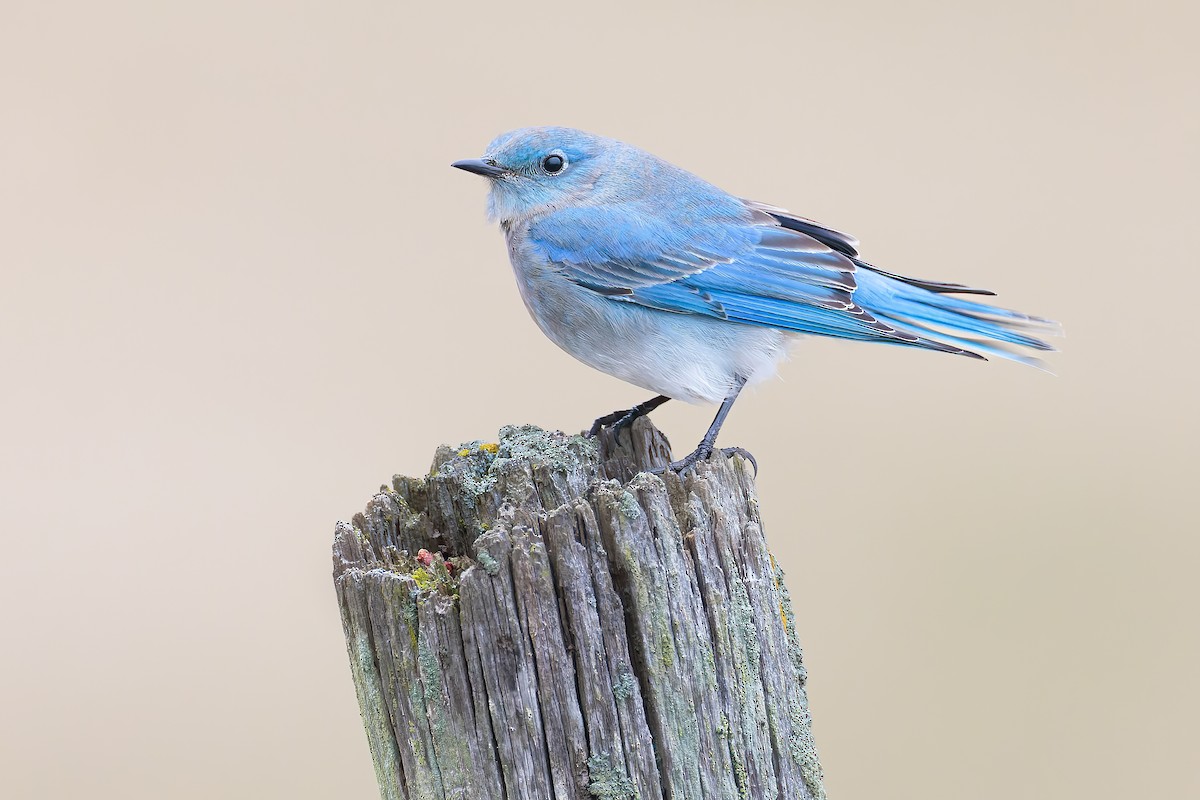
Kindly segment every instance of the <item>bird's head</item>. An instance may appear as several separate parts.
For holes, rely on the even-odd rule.
[[[554,209],[584,203],[595,193],[597,183],[625,147],[615,141],[574,129],[561,127],[535,127],[516,130],[500,135],[488,147],[483,157],[454,162],[451,166],[487,177],[491,184],[488,215],[505,223],[529,218]]]

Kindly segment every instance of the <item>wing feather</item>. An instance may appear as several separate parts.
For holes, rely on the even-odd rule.
[[[1027,360],[974,337],[1035,349],[1050,349],[1044,342],[1015,329],[1022,325],[1041,326],[1045,321],[950,296],[946,293],[991,294],[965,286],[903,277],[878,269],[858,258],[857,239],[774,206],[726,197],[730,204],[695,215],[681,209],[643,208],[636,203],[566,208],[531,224],[528,239],[563,277],[611,300],[665,312],[703,316],[801,333],[913,346],[983,358],[960,343],[992,355]]]

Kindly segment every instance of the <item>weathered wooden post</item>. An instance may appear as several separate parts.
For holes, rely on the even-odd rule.
[[[439,449],[428,478],[395,477],[350,524],[338,523],[333,548],[334,574],[354,679],[382,797],[412,800],[562,800],[576,798],[698,800],[824,798],[821,772],[812,738],[801,652],[783,575],[766,548],[750,466],[739,459],[714,459],[682,477],[639,472],[670,460],[667,439],[643,418],[615,442],[607,431],[597,441],[526,427],[505,427],[498,442]]]

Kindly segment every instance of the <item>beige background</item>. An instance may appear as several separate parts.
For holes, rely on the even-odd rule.
[[[1199,795],[1196,467],[1197,106],[1194,4],[1053,2],[724,4],[721,10],[580,5],[237,2],[0,2],[0,6],[0,498],[5,551],[0,562],[0,794],[8,798],[371,798],[375,794],[331,588],[328,552],[334,520],[352,515],[393,472],[423,473],[437,444],[489,437],[509,421],[578,430],[596,415],[643,399],[643,392],[586,369],[543,340],[519,304],[499,233],[484,222],[484,181],[449,169],[450,160],[478,155],[496,132],[529,124],[571,124],[637,143],[739,194],[785,206],[860,236],[868,260],[903,273],[989,286],[1005,304],[1063,320],[1069,333],[1053,377],[1016,366],[818,340],[798,348],[781,377],[741,400],[722,438],[758,454],[768,534],[801,609],[816,731],[832,798],[1188,798]],[[669,405],[655,416],[683,452],[699,437],[713,410]]]

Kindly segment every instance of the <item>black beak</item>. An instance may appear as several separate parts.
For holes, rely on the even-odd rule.
[[[467,159],[454,162],[450,166],[476,174],[491,178],[497,177],[503,174],[505,171],[497,165],[495,161],[491,159],[484,160],[480,159]]]

